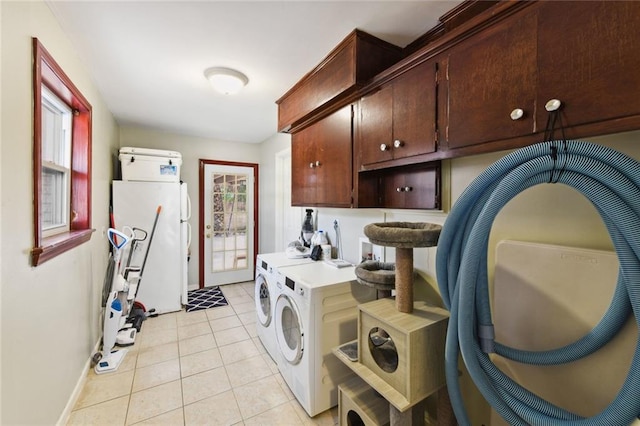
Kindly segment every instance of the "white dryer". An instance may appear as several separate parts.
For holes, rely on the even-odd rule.
[[[338,393],[337,386],[352,376],[351,370],[338,360],[332,352],[332,348],[357,338],[357,305],[376,299],[376,293],[374,289],[359,284],[356,280],[354,267],[338,268],[320,262],[316,262],[308,265],[292,266],[278,270],[278,295],[275,308],[275,328],[278,345],[277,362],[281,375],[306,412],[312,417],[332,407],[337,405]]]
[[[295,265],[312,263],[313,261],[308,258],[290,258],[283,252],[273,253],[257,254],[255,281],[254,298],[256,306],[257,319],[256,323],[257,335],[268,353],[275,362],[276,356],[277,346],[273,316],[276,298],[276,271],[280,268]]]

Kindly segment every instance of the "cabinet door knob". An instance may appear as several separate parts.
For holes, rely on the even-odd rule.
[[[409,186],[405,186],[407,187],[404,187],[404,191],[407,192],[413,191],[412,190],[413,188]]]
[[[402,187],[397,187],[396,190],[398,192],[403,192],[404,190],[404,188]]]
[[[545,107],[546,111],[550,112],[558,110],[561,107],[562,103],[560,100],[556,99],[550,99],[545,105]]]
[[[310,162],[309,165],[310,168],[314,168],[315,166],[313,162]]]
[[[321,165],[320,161],[316,161],[315,164],[316,167],[319,167]]]
[[[393,145],[395,148],[399,148],[403,146],[404,146],[404,142],[400,140],[395,140],[393,144]]]
[[[383,143],[383,144],[380,145],[380,150],[384,152],[385,151],[389,150],[389,146],[388,145]]]
[[[524,116],[524,112],[522,109],[518,108],[515,108],[510,114],[510,118],[515,121],[520,119]]]

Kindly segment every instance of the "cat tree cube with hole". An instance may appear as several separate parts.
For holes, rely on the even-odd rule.
[[[360,305],[358,313],[358,361],[404,397],[410,405],[419,402],[445,385],[444,364],[444,348],[449,314],[443,309],[427,305],[423,302],[415,302],[413,312],[409,314],[397,311],[392,299],[386,298]]]
[[[339,425],[386,426],[390,424],[389,402],[372,388],[368,384],[358,377],[354,378],[338,386]]]

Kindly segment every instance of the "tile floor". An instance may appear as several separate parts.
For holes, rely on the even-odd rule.
[[[276,365],[265,351],[256,334],[255,327],[254,282],[248,282],[221,287],[229,305],[188,313],[182,311],[147,319],[117,372],[98,375],[91,369],[88,374],[87,381],[69,418],[68,425],[129,425],[133,424],[180,425],[337,425],[337,407],[310,418],[299,404],[280,375]]]

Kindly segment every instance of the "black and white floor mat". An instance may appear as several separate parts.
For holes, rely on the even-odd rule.
[[[209,287],[188,291],[188,302],[186,308],[186,312],[191,312],[216,307],[229,305],[223,294],[219,286]]]

